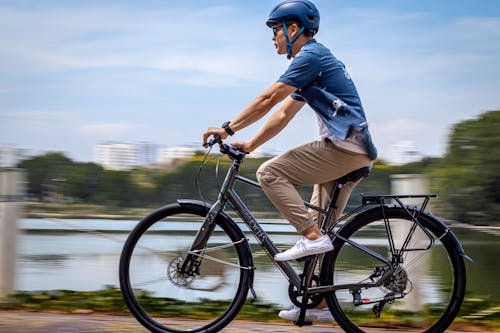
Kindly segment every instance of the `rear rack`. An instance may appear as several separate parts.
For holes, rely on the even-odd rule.
[[[384,205],[389,200],[393,200],[397,202],[399,206],[406,210],[406,207],[400,199],[421,199],[423,200],[419,208],[420,212],[424,211],[430,199],[431,198],[435,198],[438,196],[435,194],[412,194],[404,195],[395,194],[391,195],[362,195],[362,205],[371,205],[375,204]]]
[[[384,204],[386,200],[393,200],[400,201],[397,199],[406,198],[423,198],[427,202],[430,198],[434,198],[438,196],[435,194],[419,194],[401,195],[397,194],[391,195],[363,195],[362,193],[362,204],[364,205],[377,204]]]
[[[418,214],[412,213],[413,209],[416,213],[417,209],[420,214],[424,213],[426,207],[430,199],[438,196],[435,194],[412,194],[404,195],[394,194],[392,195],[374,195],[366,196],[362,195],[362,202],[364,206],[376,204],[381,206],[385,221],[387,226],[388,221],[385,215],[384,207],[386,206],[386,201],[394,201],[406,212],[413,222],[413,224],[406,238],[402,247],[402,250],[407,251],[415,251],[426,250],[433,246],[435,240],[428,230],[422,226],[418,219]],[[408,248],[412,236],[415,231],[417,226],[419,226],[429,239],[429,245],[425,248]],[[405,205],[401,199],[419,199],[422,201],[419,208],[417,205]]]

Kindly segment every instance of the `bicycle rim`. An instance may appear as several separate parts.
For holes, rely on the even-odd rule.
[[[341,327],[348,332],[370,332],[382,329],[389,330],[428,332],[443,332],[453,321],[463,301],[465,288],[465,271],[463,259],[456,249],[456,245],[452,238],[447,235],[444,227],[427,214],[418,217],[421,227],[417,225],[407,248],[412,249],[401,256],[402,260],[390,273],[388,265],[372,256],[337,238],[334,244],[335,248],[326,263],[327,284],[338,284],[379,282],[381,286],[365,288],[351,288],[327,294],[327,301],[333,314]],[[407,213],[401,208],[386,208],[385,219],[381,209],[375,209],[354,220],[344,227],[340,233],[344,237],[356,242],[387,258],[392,262],[395,256],[391,254],[389,233],[393,236],[395,248],[400,250],[414,223]],[[433,236],[434,244],[426,250],[423,250],[431,244],[425,231]]]
[[[179,274],[178,267],[182,263],[203,221],[206,211],[206,207],[174,204],[166,207],[144,219],[132,232],[124,247],[120,264],[120,280],[122,292],[129,308],[135,317],[152,332],[215,332],[221,329],[231,321],[244,303],[248,290],[248,269],[244,268],[248,254],[245,250],[246,240],[228,226],[218,223],[204,251],[197,254],[200,264],[191,274]]]

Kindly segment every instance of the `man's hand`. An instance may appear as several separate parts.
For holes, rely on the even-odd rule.
[[[249,153],[256,149],[255,148],[251,142],[238,141],[236,142],[232,142],[231,145],[237,147],[238,147],[243,150],[243,151]]]
[[[215,134],[219,135],[222,138],[220,139],[225,139],[228,137],[228,133],[222,128],[213,127],[209,127],[205,133],[203,135],[203,145],[206,149],[208,140],[209,137]]]

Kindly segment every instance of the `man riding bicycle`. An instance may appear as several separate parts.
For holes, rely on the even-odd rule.
[[[333,56],[330,50],[313,38],[318,31],[320,19],[319,12],[313,3],[307,0],[287,0],[273,8],[266,23],[273,31],[273,41],[278,54],[286,54],[292,60],[288,68],[275,83],[257,97],[232,121],[224,123],[221,128],[209,127],[203,136],[203,144],[207,143],[208,137],[215,134],[224,139],[262,118],[279,102],[284,101],[254,137],[246,142],[238,141],[231,144],[247,152],[251,152],[278,134],[306,103],[316,112],[319,128],[319,139],[289,150],[263,163],[257,171],[257,177],[266,194],[277,208],[302,236],[293,247],[275,256],[276,261],[292,260],[315,254],[327,252],[333,249],[331,239],[319,230],[320,213],[308,211],[295,186],[314,185],[311,203],[321,207],[327,206],[333,186],[333,181],[359,168],[371,166],[378,153],[372,142],[363,108],[356,88],[343,63]],[[337,217],[343,210],[356,183],[346,183],[340,192],[335,213]],[[329,309],[308,309],[306,316],[315,321],[333,321]],[[299,308],[281,312],[280,317],[296,321],[299,314]]]

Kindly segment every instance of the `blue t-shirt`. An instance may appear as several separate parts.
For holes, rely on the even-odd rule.
[[[372,142],[363,108],[357,90],[346,69],[344,64],[334,56],[328,48],[312,39],[305,43],[302,49],[292,61],[285,73],[280,77],[278,81],[298,88],[291,96],[294,99],[307,102],[323,121],[334,136],[341,140],[345,140],[350,134],[363,132],[365,138],[363,143],[369,156],[372,160],[376,158],[377,152]]]

